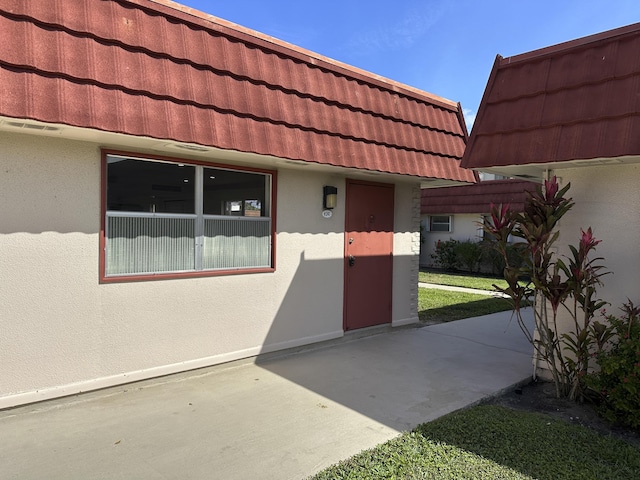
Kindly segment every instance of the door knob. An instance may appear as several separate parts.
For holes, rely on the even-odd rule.
[[[348,258],[349,266],[351,266],[351,267],[355,265],[355,256],[351,255],[350,254]]]

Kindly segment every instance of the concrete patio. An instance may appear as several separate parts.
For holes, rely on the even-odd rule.
[[[532,374],[531,349],[515,320],[510,321],[511,311],[497,314],[420,328],[384,329],[371,336],[348,335],[341,341],[259,359],[249,360],[0,412],[0,479],[17,479],[301,479],[354,454],[392,438],[400,432],[476,402],[525,380]]]

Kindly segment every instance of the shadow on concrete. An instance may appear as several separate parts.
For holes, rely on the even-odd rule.
[[[256,358],[256,365],[291,382],[396,430],[405,430],[443,414],[465,406],[526,379],[532,372],[532,349],[515,321],[511,322],[511,311],[422,328],[408,327],[398,329],[374,327],[369,331],[348,332],[342,340],[313,345],[303,352],[273,354]],[[314,315],[340,315],[336,306],[322,307],[321,301],[313,298],[314,292],[303,287],[313,283],[318,266],[312,261],[301,261],[296,276],[265,341],[268,346],[271,338],[282,339],[294,318],[311,325],[315,322],[327,324],[326,318],[315,318]],[[309,317],[299,319],[291,306],[315,302],[317,308],[309,309]],[[318,276],[314,281],[327,282],[327,277]],[[341,318],[335,318],[337,328],[342,324]]]

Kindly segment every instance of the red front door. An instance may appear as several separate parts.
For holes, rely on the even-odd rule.
[[[346,331],[391,322],[394,215],[394,185],[378,184],[348,180],[346,187],[345,267],[345,290],[344,325]]]

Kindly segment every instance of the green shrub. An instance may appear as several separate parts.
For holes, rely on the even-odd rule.
[[[640,428],[640,307],[635,307],[630,300],[622,307],[623,315],[619,318],[610,314],[607,318],[615,338],[611,342],[611,348],[602,350],[596,354],[596,359],[601,371],[589,374],[586,384],[595,391],[599,398],[599,408],[602,415],[609,421],[634,428]]]
[[[470,240],[465,241],[458,241],[453,248],[456,256],[457,264],[466,271],[471,272],[477,272],[481,261],[483,252],[479,244]]]
[[[505,267],[504,258],[498,253],[494,247],[495,242],[486,239],[481,242],[473,242],[472,240],[460,241],[450,239],[445,241],[439,240],[435,243],[435,251],[431,256],[437,267],[447,271],[456,271],[460,270],[474,273],[481,272],[502,275]],[[506,244],[506,252],[511,266],[518,268],[524,264],[525,243]]]
[[[509,262],[510,265],[517,268],[521,268],[524,264],[527,253],[526,244],[523,242],[516,242],[511,244],[507,245],[506,251]]]
[[[496,275],[502,275],[506,265],[504,258],[495,247],[495,241],[488,239],[484,239],[479,245],[482,252],[481,265],[482,269]],[[518,243],[506,244],[505,248],[509,264],[515,268],[521,268],[524,264],[526,252],[526,244],[522,242],[516,242]]]
[[[502,256],[494,246],[495,242],[488,240],[483,240],[480,244],[482,251],[482,256],[481,269],[494,275],[502,276],[502,274],[506,265]]]
[[[439,267],[445,270],[456,270],[460,264],[456,252],[456,246],[458,242],[453,239],[445,241],[438,240],[435,245],[435,253],[430,255]]]

